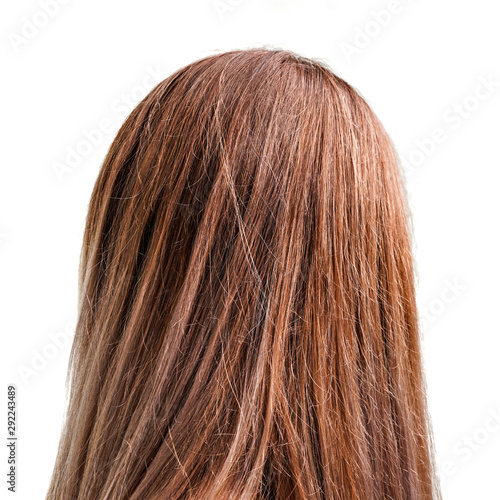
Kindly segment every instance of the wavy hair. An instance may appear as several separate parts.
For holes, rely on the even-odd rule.
[[[68,377],[69,402],[48,500],[378,499],[409,500],[438,498],[421,362],[408,210],[397,158],[389,137],[363,98],[322,62],[282,50],[262,48],[218,53],[182,68],[155,87],[130,114],[112,144],[99,173],[89,205],[80,264],[79,312]]]

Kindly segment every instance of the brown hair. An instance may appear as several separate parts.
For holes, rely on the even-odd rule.
[[[421,364],[412,258],[405,196],[393,145],[363,97],[321,63],[287,51],[262,48],[221,53],[192,63],[163,81],[137,106],[121,128],[104,161],[90,201],[81,259],[79,316],[69,370],[69,405],[48,499],[108,500],[243,499],[437,499]]]

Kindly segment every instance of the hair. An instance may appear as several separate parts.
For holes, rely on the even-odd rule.
[[[404,187],[393,143],[364,99],[324,63],[283,50],[261,48],[220,53],[187,65],[157,85],[135,108],[120,129],[102,165],[89,205],[80,263],[78,319],[68,374],[69,404],[47,499],[81,500],[272,499],[383,499],[402,500],[438,498],[421,360],[409,218]]]

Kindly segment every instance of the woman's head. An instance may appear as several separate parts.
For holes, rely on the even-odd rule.
[[[67,418],[48,498],[158,500],[191,499],[431,499],[433,478],[420,358],[412,260],[404,194],[394,150],[382,126],[359,94],[322,64],[287,51],[256,49],[218,54],[190,64],[160,83],[131,113],[112,144],[100,172],[90,202],[81,258],[80,309],[70,368],[70,397]]]

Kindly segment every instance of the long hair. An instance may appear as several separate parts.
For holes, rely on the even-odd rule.
[[[391,141],[365,100],[323,63],[288,51],[263,48],[222,53],[191,63],[159,84],[140,102],[122,126],[103,163],[90,200],[81,256],[79,312],[68,377],[69,404],[47,500],[301,499],[431,499],[440,496],[435,481],[421,361],[408,210],[396,154]]]

